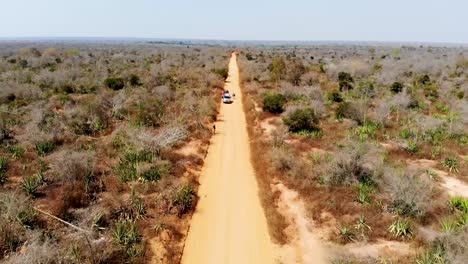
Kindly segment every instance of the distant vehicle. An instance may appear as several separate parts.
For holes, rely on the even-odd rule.
[[[227,104],[231,104],[233,102],[232,98],[229,93],[224,93],[223,96],[223,103]]]

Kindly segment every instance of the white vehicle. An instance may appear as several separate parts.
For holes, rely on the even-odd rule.
[[[229,93],[225,93],[223,96],[223,103],[228,104],[232,103],[233,101],[231,95]]]

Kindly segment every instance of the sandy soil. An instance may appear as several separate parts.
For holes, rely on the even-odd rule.
[[[288,235],[293,239],[291,245],[283,245],[281,260],[284,263],[306,263],[323,264],[327,263],[327,258],[328,254],[325,248],[321,243],[320,239],[312,232],[309,221],[306,216],[306,211],[302,200],[300,200],[299,195],[296,191],[289,189],[281,183],[279,183],[274,186],[281,193],[280,197],[279,210],[283,213],[290,223]]]
[[[224,88],[237,95],[233,104],[225,104],[221,105],[219,120],[216,124],[216,134],[213,138],[201,173],[199,193],[200,199],[192,219],[182,258],[182,263],[198,264],[221,263],[274,263],[275,258],[273,245],[268,232],[267,223],[258,195],[258,188],[250,158],[250,149],[245,116],[242,105],[237,58],[233,53],[229,66],[229,77]]]
[[[421,160],[412,161],[411,164],[418,166],[425,169],[430,169],[437,174],[440,179],[440,186],[445,189],[445,190],[449,196],[457,196],[468,197],[468,184],[460,180],[449,175],[447,172],[439,170],[435,168],[437,161],[424,159],[419,159]],[[467,177],[462,177],[465,178]]]

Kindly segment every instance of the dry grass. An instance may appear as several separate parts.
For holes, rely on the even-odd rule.
[[[465,118],[466,100],[461,88],[450,89],[455,83],[462,84],[454,71],[466,71],[455,65],[456,49],[436,49],[433,54],[423,54],[419,51],[404,47],[398,50],[403,56],[393,61],[392,51],[385,47],[328,47],[293,49],[285,47],[276,49],[250,48],[243,49],[239,58],[248,116],[254,148],[260,148],[263,157],[252,162],[260,163],[259,182],[264,181],[262,195],[268,198],[272,196],[269,184],[277,180],[300,193],[311,219],[319,230],[331,231],[328,240],[341,241],[337,227],[353,227],[360,217],[364,218],[372,230],[361,241],[396,240],[387,230],[396,217],[407,217],[416,231],[415,238],[408,242],[417,249],[428,244],[416,230],[421,226],[429,230],[438,224],[438,219],[450,213],[446,205],[446,195],[425,172],[415,172],[409,164],[414,160],[423,158],[434,160],[438,169],[450,172],[452,177],[465,178],[467,163],[461,159],[466,155],[466,133],[459,131],[467,125]],[[290,110],[311,107],[320,120],[319,127],[322,133],[285,133],[279,128],[265,135],[257,124],[269,118],[282,119]],[[262,96],[265,92],[283,94],[287,99],[285,106],[286,114],[276,115],[254,110],[254,106],[261,110]],[[351,85],[355,89],[339,92],[342,102],[331,95],[331,91],[338,91],[339,82],[338,77],[343,70],[352,76]],[[437,60],[431,67],[416,66],[410,62],[415,60],[428,62],[443,55],[444,59]],[[391,78],[403,83],[404,89],[399,94],[390,89]],[[304,72],[280,71],[280,59],[286,68],[292,69],[301,63],[306,67]],[[278,233],[284,227],[283,223],[271,221],[272,229]],[[424,83],[420,81],[427,74],[430,80]],[[263,205],[268,210],[275,207],[270,204]]]
[[[8,256],[11,263],[36,263],[29,260],[36,256],[38,263],[91,263],[96,256],[94,263],[149,262],[154,251],[146,244],[151,240],[164,240],[152,231],[155,222],[163,223],[170,237],[164,239],[165,252],[155,252],[166,263],[178,263],[191,212],[196,202],[197,177],[195,173],[203,164],[203,156],[198,153],[178,154],[176,150],[189,141],[201,142],[200,148],[205,149],[211,136],[210,127],[219,107],[218,90],[222,89],[224,78],[211,70],[226,67],[229,57],[223,48],[192,48],[152,45],[133,45],[69,44],[50,50],[51,43],[31,44],[37,48],[20,49],[22,43],[1,50],[1,63],[8,66],[0,73],[0,84],[6,88],[0,95],[2,106],[0,120],[0,157],[7,159],[6,181],[0,195],[13,191],[19,193],[24,192],[23,182],[27,179],[34,194],[28,199],[14,198],[2,209],[2,215],[23,214],[25,205],[37,207],[87,230],[93,230],[92,243],[98,243],[93,253],[81,236],[54,219],[39,215],[24,226],[15,217],[0,221],[2,235],[0,260]],[[116,244],[114,231],[123,217],[134,221],[139,237],[132,246]],[[53,239],[36,241],[32,233],[43,233]],[[191,192],[175,195],[181,186],[190,186]],[[50,254],[46,260],[42,254],[52,247],[57,254]],[[123,80],[123,87],[107,80]],[[11,202],[22,204],[13,212]],[[14,232],[16,237],[2,236]]]

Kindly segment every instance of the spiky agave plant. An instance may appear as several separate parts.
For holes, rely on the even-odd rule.
[[[344,243],[355,241],[355,235],[350,228],[346,226],[338,227],[339,235],[341,239]]]
[[[410,238],[412,235],[412,228],[410,222],[406,219],[399,218],[396,220],[389,226],[388,231],[397,237]]]
[[[455,232],[459,229],[459,225],[457,219],[454,219],[450,217],[449,218],[445,218],[440,221],[441,228],[443,232],[447,233],[451,233]]]
[[[457,158],[453,157],[446,157],[443,162],[443,166],[447,168],[448,168],[450,173],[453,172],[457,173],[459,170],[459,162]]]

